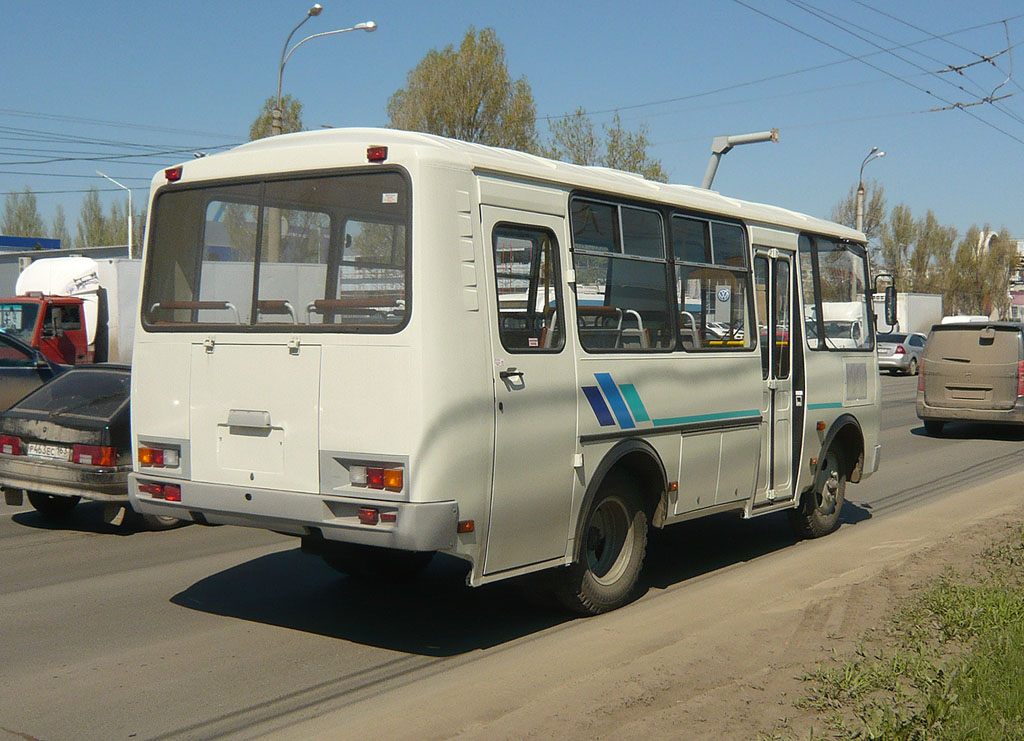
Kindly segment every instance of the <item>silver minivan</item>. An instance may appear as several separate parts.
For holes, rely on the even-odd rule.
[[[1009,322],[975,323],[933,325],[926,344],[916,398],[916,412],[930,434],[939,434],[946,422],[964,421],[1024,424],[1024,324]]]

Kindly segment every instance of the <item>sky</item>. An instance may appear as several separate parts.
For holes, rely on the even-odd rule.
[[[889,208],[903,202],[918,219],[929,211],[962,234],[973,225],[1008,228],[1013,237],[1024,238],[1021,184],[1024,171],[1024,6],[1017,0],[668,0],[519,1],[323,0],[323,14],[309,19],[292,39],[375,20],[379,28],[314,39],[292,54],[283,72],[283,91],[302,101],[305,128],[385,125],[387,101],[428,51],[459,43],[469,28],[493,27],[505,48],[510,74],[527,80],[535,97],[539,133],[547,137],[549,120],[584,107],[600,129],[618,112],[628,130],[647,126],[651,156],[660,160],[671,182],[700,185],[714,136],[780,129],[780,142],[739,146],[723,158],[713,188],[728,196],[766,203],[825,218],[857,183],[861,164],[874,146],[886,155],[865,165],[864,176],[884,186]],[[132,189],[137,211],[145,201],[152,173],[203,152],[213,153],[246,140],[249,127],[275,89],[284,39],[311,6],[301,0],[50,1],[0,0],[5,65],[0,77],[0,195],[31,188],[48,227],[59,203],[73,235],[85,190],[97,186],[106,207],[127,194],[95,173],[98,169]]]

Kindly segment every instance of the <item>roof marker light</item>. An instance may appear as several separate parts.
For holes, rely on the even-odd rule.
[[[385,146],[371,146],[367,148],[367,158],[368,162],[382,162],[386,160],[388,155],[388,148]]]
[[[178,166],[165,169],[164,173],[168,182],[177,182],[182,178],[183,166]]]

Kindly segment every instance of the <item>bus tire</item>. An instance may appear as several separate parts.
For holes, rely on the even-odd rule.
[[[623,477],[610,477],[598,491],[586,515],[579,558],[574,564],[555,570],[555,594],[559,601],[570,610],[583,615],[594,615],[616,609],[632,599],[645,556],[648,530],[648,517],[635,484]]]
[[[434,555],[433,551],[404,551],[350,543],[328,542],[323,545],[322,557],[326,563],[337,571],[359,580],[389,583],[408,583],[416,580],[429,565]]]
[[[139,517],[143,526],[148,530],[153,531],[159,531],[173,529],[183,526],[186,522],[180,519],[164,515],[142,514]]]
[[[844,503],[847,475],[843,460],[833,446],[821,462],[813,487],[804,493],[799,506],[789,512],[791,523],[797,535],[806,538],[817,538],[831,533],[838,527],[840,514]]]
[[[40,492],[27,491],[27,496],[32,507],[45,517],[51,519],[63,519],[80,502],[80,496],[67,496],[51,495]]]

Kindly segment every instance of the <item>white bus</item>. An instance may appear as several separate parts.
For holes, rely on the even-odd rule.
[[[136,462],[130,493],[138,511],[209,524],[245,525],[290,533],[343,572],[396,576],[416,573],[438,551],[469,561],[468,584],[475,586],[548,568],[556,594],[572,609],[587,614],[612,609],[631,599],[645,554],[648,529],[725,511],[748,517],[789,509],[798,532],[817,537],[836,529],[847,482],[859,482],[879,466],[879,391],[864,235],[847,228],[778,208],[734,200],[704,189],[651,182],[625,172],[579,166],[423,134],[375,128],[279,135],[168,169],[153,180],[132,384],[132,422]],[[823,304],[845,319],[826,323]]]

